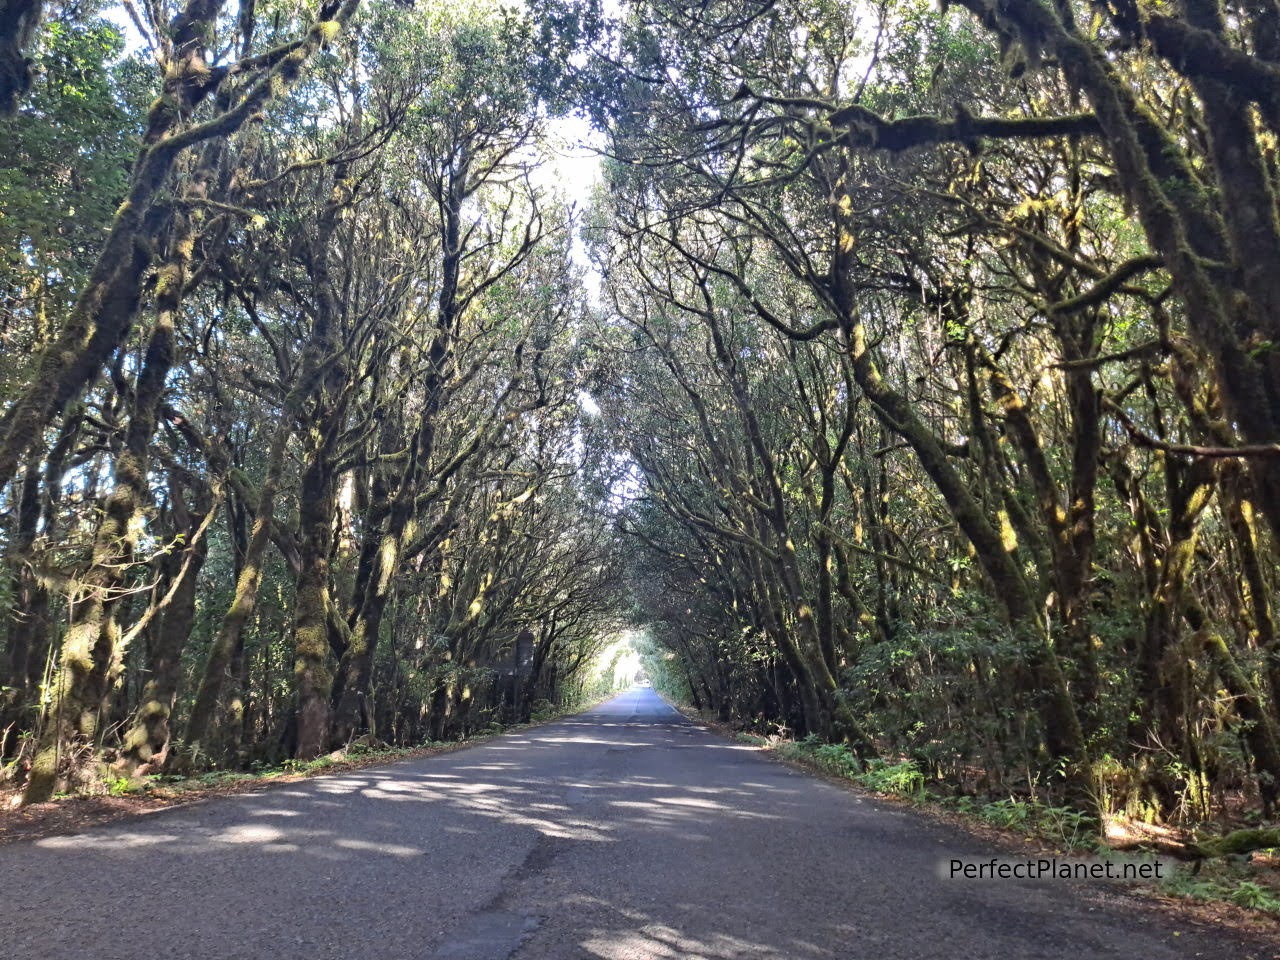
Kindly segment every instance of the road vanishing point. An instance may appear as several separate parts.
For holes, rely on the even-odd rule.
[[[0,846],[0,959],[5,960],[134,960],[138,958],[272,958],[278,960],[481,960],[836,958],[867,960],[1090,958],[1271,958],[1273,947],[1150,910],[1115,884],[1050,881],[967,881],[947,877],[950,858],[989,858],[994,852],[982,841],[772,760],[686,720],[648,688],[636,688],[586,713],[440,756],[305,780],[249,794],[212,799],[71,835]]]

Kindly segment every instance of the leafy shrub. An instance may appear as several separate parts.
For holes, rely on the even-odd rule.
[[[858,760],[844,744],[821,744],[813,751],[814,761],[823,769],[835,775],[850,778],[856,778],[860,772],[862,766]]]
[[[1088,814],[1070,807],[1033,804],[1032,811],[1035,828],[1040,835],[1071,848],[1096,848],[1099,843],[1096,820]]]
[[[1273,887],[1240,877],[1239,868],[1221,864],[1222,875],[1214,876],[1195,875],[1185,869],[1177,870],[1164,884],[1164,888],[1174,894],[1205,900],[1228,901],[1238,906],[1273,914],[1280,915],[1280,893]]]
[[[913,761],[905,760],[897,763],[890,763],[886,761],[873,761],[856,779],[865,786],[878,792],[918,798],[923,798],[925,794],[925,785],[924,776]]]
[[[799,741],[778,744],[774,751],[785,757],[807,763],[827,773],[855,781],[876,792],[921,798],[925,795],[925,783],[923,774],[912,760],[894,762],[875,760],[865,765],[854,755],[847,745],[826,743],[813,734]]]
[[[107,783],[109,795],[113,797],[120,797],[137,791],[141,789],[141,785],[128,777],[122,776],[112,779]]]
[[[1008,799],[983,804],[977,811],[979,818],[995,826],[1005,829],[1017,828],[1022,829],[1026,828],[1030,819],[1031,806],[1028,802]]]

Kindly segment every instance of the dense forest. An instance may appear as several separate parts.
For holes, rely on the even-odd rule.
[[[920,0],[703,0],[468,2],[0,0],[0,404],[0,548],[4,552],[0,735],[5,775],[31,803],[114,779],[312,758],[354,742],[404,744],[457,737],[592,695],[592,667],[631,628],[655,686],[741,729],[842,744],[861,761],[888,757],[966,795],[1046,795],[1094,814],[1189,822],[1228,811],[1273,815],[1280,795],[1280,4],[1273,0],[959,0],[938,10]],[[589,128],[602,176],[590,195],[552,175],[569,130]]]
[[[39,73],[5,130],[4,431],[8,573],[4,745],[30,801],[101,776],[102,760],[118,775],[316,756],[361,736],[398,744],[449,738],[581,692],[582,670],[615,628],[619,583],[610,530],[595,519],[609,486],[602,445],[579,413],[584,298],[570,257],[572,212],[534,178],[548,145],[527,24],[484,9],[408,12],[395,8],[264,9],[197,2],[165,20],[158,6],[136,22],[148,48],[121,59],[121,30],[75,6],[47,18],[33,50]]]

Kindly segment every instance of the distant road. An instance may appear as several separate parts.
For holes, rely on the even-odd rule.
[[[253,794],[216,799],[67,837],[0,846],[0,960],[151,960],[155,958],[333,960],[568,960],[572,958],[746,958],[883,960],[1068,958],[1072,960],[1272,957],[1276,950],[1141,909],[1110,885],[944,879],[939,872],[952,856],[990,857],[982,843],[792,769],[690,724],[647,688],[637,688],[585,714],[439,757],[308,780]]]

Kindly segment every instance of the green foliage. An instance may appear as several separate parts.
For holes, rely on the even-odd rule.
[[[619,624],[624,577],[644,668],[660,692],[757,732],[806,737],[777,751],[879,791],[920,798],[933,783],[970,796],[956,805],[999,827],[1087,845],[1095,824],[1065,801],[1159,818],[1200,819],[1241,783],[1273,788],[1264,735],[1279,683],[1267,658],[1277,583],[1256,468],[1163,454],[1149,437],[1232,444],[1240,417],[1198,326],[1245,330],[1258,312],[1204,319],[1177,300],[1193,283],[1144,228],[1113,152],[1125,137],[1025,135],[1030,124],[1081,110],[1079,84],[970,15],[906,0],[870,7],[829,0],[789,0],[743,21],[735,4],[639,0],[614,24],[595,0],[535,0],[525,12],[483,0],[453,5],[364,5],[356,31],[330,29],[313,73],[217,149],[216,175],[195,194],[195,150],[173,169],[149,215],[163,222],[138,249],[166,257],[184,217],[197,226],[159,419],[125,572],[103,578],[130,595],[107,626],[123,635],[169,586],[162,559],[192,544],[183,513],[213,511],[173,701],[176,734],[202,677],[228,677],[213,735],[186,756],[193,769],[231,763],[269,776],[327,768],[330,759],[283,761],[289,716],[309,689],[297,670],[298,581],[320,570],[337,614],[311,631],[314,677],[337,675],[351,651],[371,650],[355,716],[397,745],[490,734],[527,708],[539,722],[611,692],[612,672],[588,669]],[[18,117],[0,120],[0,397],[31,381],[30,360],[63,320],[120,202],[155,79],[111,25],[79,10],[44,25],[35,48],[39,80]],[[168,274],[146,269],[132,335],[80,385],[75,415],[37,426],[37,464],[67,430],[64,469],[35,484],[30,527],[51,540],[10,557],[35,580],[0,581],[0,605],[26,623],[23,603],[50,616],[39,659],[53,662],[85,569],[117,569],[93,553],[123,439],[139,406],[139,369]],[[1108,67],[1167,139],[1156,191],[1224,222],[1212,123],[1177,71],[1116,43]],[[585,233],[536,170],[551,154],[548,119],[573,108],[595,117],[611,157]],[[289,428],[261,587],[231,663],[205,669],[239,582],[275,423]],[[155,669],[152,635],[126,650],[106,699],[82,715],[129,716]],[[40,719],[35,670],[0,687],[16,729]],[[606,308],[584,298],[579,239],[607,278]],[[1247,263],[1208,272],[1228,313],[1254,295],[1232,286]],[[525,682],[512,648],[526,629],[537,633],[539,671]],[[1231,356],[1273,361],[1276,337],[1254,330]],[[220,18],[211,63],[237,55],[234,18]],[[250,54],[293,33],[263,11]],[[334,504],[305,534],[306,490],[326,490]],[[194,119],[251,81],[234,70]],[[1266,112],[1239,118],[1274,146]],[[364,647],[344,635],[376,606]],[[1214,264],[1238,242],[1183,259]],[[1204,654],[1208,630],[1230,637],[1220,653]],[[148,628],[165,636],[172,608]]]
[[[1098,822],[1089,815],[1071,807],[1050,805],[1039,801],[1008,798],[994,801],[983,802],[973,797],[964,795],[943,801],[955,809],[1000,829],[1038,837],[1068,849],[1099,849]]]
[[[638,636],[634,644],[644,670],[654,689],[675,702],[688,704],[692,701],[687,671],[684,664],[680,662],[677,654],[656,640],[650,631],[645,631]]]
[[[784,741],[776,743],[771,749],[780,756],[807,764],[832,775],[852,780],[873,791],[916,799],[925,798],[925,781],[923,775],[912,760],[893,762],[878,759],[863,764],[844,743],[825,743],[814,734],[799,741]]]
[[[10,361],[0,366],[0,386],[7,396],[24,374],[32,350],[53,332],[60,316],[78,292],[96,256],[124,190],[137,142],[141,102],[148,81],[135,60],[120,61],[124,41],[117,26],[92,17],[85,19],[52,19],[43,26],[34,51],[38,78],[20,113],[11,118],[0,117],[0,276],[0,345]]]
[[[925,793],[925,783],[924,776],[913,761],[907,760],[895,763],[884,761],[873,761],[858,777],[859,782],[871,789],[880,792],[909,797],[923,798]]]
[[[45,309],[55,308],[70,297],[95,256],[106,227],[122,195],[138,132],[136,63],[118,61],[124,47],[120,29],[101,19],[48,22],[41,33],[36,56],[40,78],[19,116],[0,120],[0,134],[6,146],[0,166],[0,250],[4,250],[1,276],[10,283],[36,270],[44,277],[54,302],[45,302]]]
[[[1031,820],[1032,806],[1029,802],[1010,799],[1005,799],[988,803],[978,808],[977,813],[980,818],[993,825],[1005,829],[1016,829],[1021,830],[1027,827]]]
[[[554,719],[562,715],[563,711],[549,700],[544,699],[535,702],[531,711],[530,716],[532,723],[543,723]]]
[[[1265,887],[1255,882],[1249,881],[1240,881],[1230,893],[1229,898],[1235,905],[1272,913],[1280,914],[1280,892],[1271,887]]]
[[[144,789],[145,785],[140,783],[133,779],[128,777],[116,777],[107,782],[108,794],[113,797],[121,797]]]
[[[327,769],[333,766],[335,762],[335,758],[329,755],[325,755],[309,760],[304,760],[296,758],[290,758],[283,761],[280,770],[285,773],[294,774],[307,774]],[[268,771],[261,774],[265,776],[271,776],[272,772]]]
[[[587,43],[585,72],[614,157],[591,242],[620,318],[599,337],[615,364],[605,405],[624,454],[637,462],[644,487],[625,518],[639,543],[630,578],[652,641],[655,682],[699,708],[754,729],[837,736],[826,699],[851,706],[865,752],[909,759],[924,778],[972,795],[1025,797],[1028,803],[1147,807],[1155,817],[1194,820],[1248,776],[1268,806],[1278,760],[1252,716],[1274,713],[1275,672],[1257,658],[1273,628],[1274,563],[1247,584],[1242,563],[1206,564],[1201,558],[1273,551],[1276,525],[1225,516],[1244,488],[1218,487],[1211,510],[1185,512],[1190,475],[1133,437],[1196,436],[1233,391],[1204,364],[1214,351],[1182,311],[1151,307],[1186,284],[1169,286],[1170,257],[1116,187],[1116,141],[1030,134],[1046,118],[1079,124],[1079,76],[1016,29],[912,0],[874,7],[805,0],[772,5],[768,16],[735,22],[730,3],[637,2],[610,30],[595,23],[595,5],[541,1],[556,22],[572,23]],[[1164,123],[1167,198],[1208,211],[1214,188],[1181,171],[1213,170],[1216,162],[1188,132],[1213,125],[1194,104],[1165,109],[1186,72],[1108,48],[1114,81]],[[1240,670],[1200,655],[1187,624],[1160,612],[1174,592],[1194,600]],[[1171,581],[1165,551],[1180,536],[1195,553],[1194,570]],[[1192,348],[1157,371],[1147,358],[1173,334]],[[837,691],[810,691],[805,660],[839,674]],[[1067,811],[1043,828],[1068,840],[1089,828]],[[1275,338],[1260,329],[1234,355],[1270,356]],[[1241,113],[1263,155],[1277,132]],[[844,759],[812,750],[811,760],[839,772]],[[1088,769],[1095,757],[1109,757],[1120,770]],[[1157,648],[1181,663],[1145,662]],[[1123,284],[1096,283],[1119,269]]]
[[[1178,868],[1163,884],[1163,889],[1173,894],[1204,900],[1229,902],[1241,907],[1280,916],[1280,890],[1275,886],[1258,882],[1245,864],[1225,862],[1215,866],[1205,865],[1198,873],[1187,867]]]
[[[861,764],[845,744],[824,743],[817,735],[810,735],[795,744],[795,753],[820,769],[831,774],[848,778],[857,778],[861,772]]]

